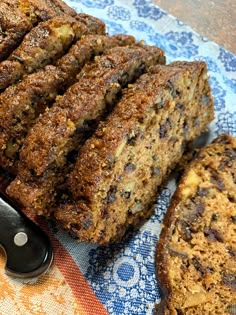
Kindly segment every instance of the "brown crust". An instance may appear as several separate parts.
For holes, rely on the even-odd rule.
[[[43,67],[62,55],[63,55],[72,43],[75,37],[75,33],[73,27],[75,21],[72,17],[67,16],[57,17],[45,22],[40,23],[37,27],[33,28],[25,37],[23,41],[20,45],[5,62],[4,60],[0,65],[1,80],[0,89],[5,89],[11,84],[21,79],[24,74],[31,73]],[[63,28],[67,28],[65,36],[62,37],[58,30],[63,32]],[[83,23],[81,26],[84,34],[86,32]]]
[[[2,1],[0,4],[0,42],[1,40],[0,49],[0,61],[4,60],[18,45],[23,37],[32,27],[32,25],[24,14],[20,10],[13,8]]]
[[[65,14],[73,16],[77,15],[76,14],[75,10],[68,6],[64,1],[60,0],[44,0],[44,1],[46,4],[46,6],[51,7],[53,12],[57,12],[57,15],[61,15]],[[30,0],[31,3],[34,3],[35,0]],[[38,0],[36,1],[40,2],[43,0]]]
[[[74,10],[68,7],[65,3],[60,0],[46,0],[46,2],[42,0],[32,0],[28,1],[22,0],[2,0],[0,4],[0,31],[4,36],[2,39],[0,47],[0,61],[1,61],[8,57],[11,52],[19,45],[25,34],[31,30],[33,26],[40,22],[40,21],[44,21],[56,16],[67,14],[72,16],[77,14]]]
[[[193,72],[205,67],[205,63],[197,62],[190,63],[188,62],[180,62],[181,68],[178,64],[176,68],[175,63],[165,66],[158,65],[150,69],[149,74],[145,74],[132,86],[125,92],[123,102],[116,107],[108,119],[105,135],[101,137],[100,133],[104,134],[100,131],[104,128],[103,123],[93,137],[91,137],[83,147],[81,151],[82,152],[70,177],[70,188],[75,198],[80,196],[80,189],[83,185],[85,189],[82,194],[84,197],[84,191],[87,193],[86,197],[92,198],[98,187],[103,179],[95,172],[102,163],[107,160],[109,155],[114,155],[114,153],[122,139],[125,139],[129,129],[133,128],[139,115],[142,117],[146,107],[148,108],[150,105],[149,97],[152,100],[154,98],[155,92],[154,88],[166,88],[170,77],[174,78],[182,72],[181,69],[189,70]],[[102,142],[101,146],[104,150],[100,150],[100,146],[96,147],[96,143],[102,137]],[[132,106],[127,105],[131,100],[130,95],[133,95]],[[90,151],[89,147],[94,144],[96,149]],[[125,123],[129,127],[120,127]],[[83,183],[79,182],[81,178],[84,178]],[[145,93],[141,94],[144,90],[148,96],[148,99]],[[88,177],[88,183],[85,182]],[[125,102],[127,96],[128,101]],[[78,172],[81,173],[78,177]],[[102,169],[99,170],[103,173]]]
[[[162,95],[162,91],[171,91],[177,79],[180,80],[190,73],[198,78],[202,75],[202,71],[206,69],[203,62],[186,63],[188,62],[177,65],[163,66],[157,66],[150,70],[150,74],[145,74],[132,86],[125,92],[123,97],[105,122],[100,124],[100,126],[96,132],[85,144],[82,148],[73,171],[70,175],[68,181],[68,185],[73,196],[71,204],[63,206],[55,212],[56,218],[62,222],[64,227],[74,233],[80,240],[105,243],[119,239],[124,233],[129,225],[136,225],[141,219],[150,215],[150,206],[156,194],[156,189],[151,188],[149,203],[146,200],[145,209],[131,215],[126,208],[113,215],[108,212],[104,217],[102,208],[105,198],[103,192],[107,192],[107,185],[114,185],[111,180],[115,178],[119,178],[119,173],[114,173],[115,158],[122,149],[126,155],[129,145],[129,137],[138,129],[142,127],[142,122],[149,119],[145,117],[151,117],[152,111],[158,96]],[[209,99],[209,109],[197,107],[200,116],[203,120],[200,127],[191,129],[191,133],[184,136],[185,140],[189,141],[200,133],[213,118],[213,113],[212,100]],[[167,170],[159,176],[158,180],[164,180],[171,168],[173,168],[181,157],[181,145],[178,154],[171,164],[167,166]],[[146,177],[150,169],[146,169],[141,172],[141,176],[138,180],[141,184],[145,177],[147,182],[152,180]],[[206,81],[206,89],[205,93],[209,93],[210,89]],[[189,117],[187,118],[194,121],[196,113]],[[120,207],[115,205],[111,208],[113,212]],[[160,110],[159,117],[165,117],[164,108],[162,114]],[[174,106],[174,103],[169,102],[167,108]],[[126,219],[122,223],[124,213],[127,215]],[[200,90],[199,98],[204,91]],[[158,125],[154,125],[157,127],[152,127],[158,130]],[[155,188],[157,184],[161,182],[155,182]],[[91,222],[86,225],[83,222]],[[150,114],[146,116],[146,111]],[[181,90],[180,94],[184,92]]]
[[[68,53],[58,60],[56,67],[52,66],[48,66],[43,70],[27,76],[19,83],[6,89],[0,96],[0,127],[2,131],[0,135],[0,165],[7,170],[15,173],[17,168],[18,154],[24,139],[28,131],[35,121],[39,114],[44,112],[45,108],[52,104],[59,92],[61,94],[72,84],[76,81],[76,76],[85,64],[97,55],[101,53],[105,50],[117,46],[124,46],[136,43],[134,37],[127,35],[117,35],[110,37],[103,35],[85,35],[82,39],[72,46]]]
[[[176,208],[182,203],[182,193],[185,186],[186,179],[189,172],[194,169],[197,165],[202,163],[202,161],[205,157],[205,153],[212,152],[212,156],[214,156],[214,150],[216,146],[223,150],[227,146],[236,149],[236,139],[231,136],[227,134],[221,134],[211,144],[204,148],[200,149],[185,171],[171,200],[170,206],[168,208],[163,221],[162,228],[156,250],[156,275],[161,287],[162,296],[161,303],[158,305],[156,314],[159,315],[173,315],[177,314],[172,304],[172,287],[170,282],[168,266],[167,262],[170,256],[167,248],[170,241],[172,237],[172,232],[175,226],[174,222],[175,222],[178,215]],[[214,165],[213,158],[212,159],[212,166]],[[223,151],[221,154],[223,155]]]
[[[171,299],[171,288],[169,282],[168,275],[168,271],[166,268],[167,264],[166,262],[167,256],[165,253],[165,247],[168,240],[170,236],[169,233],[169,229],[171,225],[171,218],[173,217],[175,208],[180,202],[177,190],[174,194],[172,198],[171,203],[164,218],[162,225],[162,229],[159,238],[156,251],[156,257],[155,261],[156,267],[156,272],[157,278],[161,288],[161,301],[158,305],[157,311],[157,315],[163,315],[167,314],[172,315],[169,310],[168,304],[168,300]]]
[[[128,35],[115,35],[110,37],[105,35],[87,35],[82,37],[80,41],[73,45],[68,54],[67,54],[57,61],[56,66],[62,70],[63,72],[68,73],[68,77],[66,83],[67,88],[76,81],[76,75],[88,61],[93,60],[95,56],[102,54],[106,50],[118,46],[129,46],[135,44],[135,37]]]
[[[64,83],[66,78],[65,74],[54,66],[47,66],[44,70],[27,76],[17,85],[11,86],[0,95],[0,126],[1,130],[0,139],[0,163],[1,167],[10,172],[16,174],[17,168],[18,154],[24,139],[28,131],[33,124],[40,113],[44,112],[45,108],[53,102]]]
[[[63,97],[59,99],[49,110],[42,115],[25,140],[21,153],[21,161],[17,178],[11,185],[8,190],[10,194],[21,201],[24,205],[32,208],[39,213],[51,211],[46,206],[49,199],[52,200],[54,187],[61,179],[61,177],[65,178],[67,170],[67,166],[63,167],[67,162],[67,154],[74,149],[78,150],[81,145],[94,129],[109,103],[110,107],[114,102],[119,91],[129,82],[138,76],[145,70],[145,66],[155,64],[160,61],[164,62],[163,52],[159,48],[147,46],[136,45],[128,47],[117,47],[106,51],[103,56],[95,58],[96,62],[84,68],[78,78],[79,81],[66,91]],[[90,132],[85,127],[87,121],[91,121]],[[34,162],[28,156],[33,156]]]
[[[32,73],[48,64],[55,63],[57,59],[61,57],[68,49],[75,40],[79,39],[83,35],[96,33],[100,34],[104,32],[104,23],[92,17],[87,16],[87,23],[84,22],[84,17],[76,16],[76,19],[65,14],[64,16],[56,17],[45,22],[40,23],[37,27],[33,28],[25,37],[23,41],[17,49],[11,54],[9,58],[0,64],[0,91],[19,80],[26,74]]]
[[[157,62],[163,54],[161,50],[155,47],[145,46],[134,46],[132,47],[118,47],[107,51],[107,55],[95,58],[95,63],[90,66],[86,66],[81,73],[76,84],[72,86],[58,102],[40,118],[37,124],[33,128],[26,140],[21,154],[21,159],[29,169],[34,170],[37,176],[41,175],[51,164],[53,164],[62,150],[61,145],[67,139],[69,140],[77,127],[79,118],[87,117],[83,119],[96,119],[92,112],[99,114],[100,109],[95,99],[95,105],[91,100],[99,93],[107,93],[110,87],[121,90],[122,86],[118,83],[122,82],[123,86],[127,83],[124,74],[135,66],[140,65]],[[49,129],[45,140],[45,128]],[[40,148],[36,143],[41,143]],[[40,160],[35,156],[41,156]],[[76,124],[73,128],[72,124]]]
[[[3,0],[0,2],[3,2],[7,4],[13,8],[11,9],[17,9],[27,16],[28,20],[34,25],[42,21],[45,21],[56,16],[58,16],[66,14],[71,16],[75,16],[76,14],[75,10],[74,10],[70,7],[62,0]]]
[[[95,34],[104,35],[106,32],[106,27],[104,22],[103,22],[99,19],[93,16],[83,13],[78,13],[74,18],[80,22],[83,22],[88,29],[90,30],[90,34]]]

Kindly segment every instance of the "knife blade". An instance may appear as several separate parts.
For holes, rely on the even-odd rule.
[[[6,195],[1,193],[0,196],[0,245],[3,249],[6,255],[5,273],[11,276],[21,278],[31,278],[36,277],[46,272],[52,263],[53,257],[53,252],[50,240],[44,232],[20,210],[16,207]]]

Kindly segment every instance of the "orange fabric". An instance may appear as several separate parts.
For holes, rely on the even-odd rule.
[[[52,314],[84,315],[88,314],[79,300],[76,299],[71,288],[58,268],[55,263],[48,273],[42,275],[39,279],[29,280],[17,280],[7,276],[4,272],[4,267],[5,263],[2,254],[0,257],[0,315],[21,315],[30,314],[45,315]]]
[[[77,266],[72,258],[59,242],[59,241],[53,238],[53,243],[56,253],[55,258],[55,262],[57,266],[63,275],[65,279],[70,286],[75,296],[80,303],[83,309],[87,315],[92,313],[98,315],[106,315],[108,314],[104,307],[94,294],[83,275]]]
[[[3,252],[0,252],[0,315],[55,315],[89,315],[93,314],[100,315],[109,315],[104,307],[95,295],[88,283],[70,255],[57,239],[53,236],[42,221],[40,223],[50,236],[54,249],[54,260],[50,269],[43,275],[37,279],[29,280],[24,280],[14,279],[8,276],[4,273],[5,261]]]

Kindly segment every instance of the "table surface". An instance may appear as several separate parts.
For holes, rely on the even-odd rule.
[[[228,0],[224,1],[220,0],[209,1],[201,0],[153,0],[157,5],[169,13],[173,15],[192,27],[196,31],[202,35],[222,46],[233,53],[236,54],[236,2],[235,0]]]

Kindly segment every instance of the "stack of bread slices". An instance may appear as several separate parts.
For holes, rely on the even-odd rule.
[[[30,213],[53,218],[79,240],[105,244],[119,240],[129,228],[138,226],[151,215],[158,189],[181,160],[191,142],[205,131],[214,117],[213,101],[209,84],[206,64],[202,61],[189,62],[179,61],[166,65],[165,54],[161,49],[138,42],[130,35],[107,36],[104,23],[95,17],[77,13],[60,0],[3,0],[0,4],[0,24],[2,31],[0,47],[0,167],[14,177],[6,192]],[[189,166],[183,178],[166,217],[157,255],[158,275],[165,294],[158,314],[235,314],[235,204],[236,200],[235,167],[235,140],[224,134],[208,148],[204,149]],[[222,255],[227,255],[224,263],[219,262]],[[225,304],[223,313],[218,309]]]

